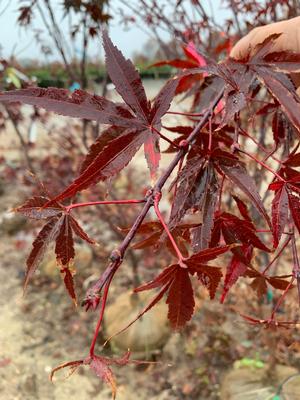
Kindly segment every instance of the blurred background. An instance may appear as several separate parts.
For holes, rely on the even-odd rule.
[[[49,252],[31,282],[26,297],[21,297],[26,258],[40,225],[13,213],[11,209],[23,203],[25,199],[42,192],[57,193],[73,180],[90,145],[105,128],[94,123],[60,117],[32,107],[0,104],[0,282],[0,400],[23,400],[110,399],[110,389],[86,370],[81,370],[67,380],[58,379],[53,385],[48,378],[51,369],[62,362],[80,358],[86,353],[93,334],[95,315],[73,305],[65,294],[53,252]],[[153,98],[168,78],[179,70],[171,65],[152,66],[163,60],[186,59],[185,46],[190,45],[217,61],[227,57],[234,43],[254,27],[300,15],[300,1],[245,0],[90,0],[0,0],[0,89],[7,90],[32,86],[83,89],[115,100],[119,98],[106,73],[100,32],[106,26],[113,41],[125,55],[131,59],[140,72],[148,97]],[[267,330],[244,322],[238,314],[266,316],[278,298],[276,290],[269,290],[266,296],[258,296],[259,289],[253,285],[252,289],[241,280],[233,288],[224,305],[219,304],[219,296],[211,302],[204,288],[196,288],[196,315],[181,333],[172,333],[168,325],[166,305],[161,303],[127,331],[113,339],[104,349],[105,354],[120,355],[130,348],[135,359],[157,361],[157,364],[127,366],[116,371],[118,386],[118,400],[228,399],[235,400],[300,399],[300,349],[298,328]],[[136,215],[136,209],[124,205],[79,210],[78,217],[85,229],[100,245],[92,248],[78,242],[75,263],[77,271],[75,279],[79,299],[83,298],[87,289],[105,267],[108,254],[122,238]],[[149,299],[145,295],[132,296],[132,288],[152,278],[168,261],[168,255],[158,249],[156,253],[141,242],[142,235],[128,254],[111,287],[104,328],[99,339],[99,350],[106,338],[126,325]],[[108,186],[100,184],[81,196],[82,202],[103,199],[108,189],[112,198],[141,198],[147,189],[148,175],[143,157],[139,153],[134,161]],[[191,98],[186,95],[193,89],[191,82],[186,81],[177,94],[171,110],[184,112],[191,110]],[[298,314],[295,297],[291,295],[279,310],[286,320],[296,320]],[[164,123],[168,126],[180,125],[183,116],[170,115]],[[164,168],[172,155],[167,150],[160,168]],[[289,266],[291,256],[287,253],[282,260]],[[166,213],[169,205],[167,196],[164,205]],[[285,265],[279,265],[280,270],[285,272]]]

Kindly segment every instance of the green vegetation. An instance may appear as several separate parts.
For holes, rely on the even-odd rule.
[[[37,65],[30,65],[23,69],[24,73],[31,78],[36,78],[39,86],[44,87],[52,86],[59,87],[67,87],[70,83],[64,66],[58,63],[52,63],[52,64],[36,66]],[[169,66],[155,67],[150,67],[145,64],[141,64],[136,66],[143,79],[158,78],[167,78],[177,70]],[[101,82],[105,76],[105,70],[104,65],[90,63],[87,67],[87,77],[89,82]],[[77,67],[78,76],[80,76],[79,66]]]

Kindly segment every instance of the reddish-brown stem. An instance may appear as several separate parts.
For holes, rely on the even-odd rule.
[[[152,126],[150,126],[151,131],[153,131],[159,135],[160,137],[171,145],[178,149],[180,148],[180,147],[169,139],[154,127]]]
[[[195,113],[183,112],[179,112],[169,111],[165,114],[175,115],[186,116],[195,117],[202,116],[205,114],[203,113]]]
[[[268,229],[257,229],[256,232],[259,233],[270,233],[271,235],[272,231]],[[291,233],[289,232],[282,232],[282,234],[287,235],[291,235]]]
[[[289,243],[291,239],[291,237],[290,235],[284,243],[280,250],[270,263],[267,265],[262,273],[262,275],[265,275],[267,271],[272,265],[281,255]]]
[[[184,266],[184,258],[176,243],[176,242],[171,233],[160,212],[159,207],[159,202],[161,197],[161,193],[157,193],[155,196],[154,201],[154,206],[155,212],[165,231],[168,236],[171,243],[176,253],[178,258],[179,264],[180,265]]]
[[[273,310],[271,315],[270,320],[273,321],[274,319],[275,314],[282,303],[287,293],[291,287],[295,279],[294,275],[286,288],[283,292],[276,304]]]
[[[239,148],[239,140],[240,124],[239,113],[235,116],[234,120],[235,124],[234,136],[233,141],[233,145],[231,145],[235,148]]]
[[[92,286],[88,291],[85,299],[82,305],[87,305],[87,308],[89,308],[89,303],[99,296],[99,294],[111,275],[115,273],[121,264],[123,259],[124,254],[135,235],[140,225],[141,225],[149,210],[153,204],[153,200],[151,195],[153,191],[150,191],[145,204],[137,218],[124,239],[117,249],[113,250],[110,256],[110,261],[108,265],[98,280]]]
[[[219,194],[218,209],[217,209],[219,213],[221,209],[221,204],[223,191],[225,178],[225,174],[222,175],[222,179],[221,181]]]
[[[183,163],[184,158],[181,158],[180,162],[179,160],[178,168],[177,177],[181,171]],[[174,191],[173,198],[175,198],[177,193],[178,183],[178,179],[176,179]]]
[[[300,303],[300,268],[298,255],[295,238],[294,231],[294,227],[293,230],[293,235],[291,236],[291,240],[293,257],[293,261],[294,265],[293,270],[293,275],[294,277],[297,281],[298,299],[299,305]]]
[[[294,264],[293,273],[296,274],[300,272],[299,261],[296,244],[294,232],[291,236],[291,243],[292,247],[293,259]]]
[[[283,163],[273,155],[276,151],[276,147],[274,147],[270,152],[264,151],[266,152],[266,156],[264,157],[263,162],[265,162],[270,158],[271,158],[275,161],[279,163],[281,166]]]
[[[101,326],[104,314],[104,312],[106,304],[110,285],[113,278],[114,274],[111,274],[105,286],[101,303],[101,305],[99,317],[94,333],[93,339],[90,348],[90,356],[93,357],[94,355],[94,351],[97,339]]]
[[[270,167],[263,162],[258,159],[253,155],[243,150],[239,149],[238,150],[238,151],[246,155],[250,158],[252,159],[266,169],[279,179],[281,181],[285,183],[286,183],[285,179],[283,178],[275,171]]]
[[[212,144],[212,116],[210,116],[209,121],[209,137],[208,150],[209,154],[211,152]]]
[[[254,142],[260,150],[267,154],[267,155],[263,161],[264,162],[270,157],[275,161],[279,163],[280,164],[282,164],[282,162],[274,156],[273,155],[274,151],[270,152],[263,146],[254,138],[243,129],[240,128],[244,135]]]
[[[100,205],[119,204],[136,204],[145,203],[146,200],[144,199],[140,200],[133,199],[129,200],[118,200],[104,201],[88,202],[82,203],[78,203],[72,204],[66,207],[66,211],[67,213],[70,212],[71,209],[88,206]]]

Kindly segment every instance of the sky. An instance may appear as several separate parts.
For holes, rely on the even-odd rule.
[[[7,58],[13,54],[19,59],[36,59],[41,61],[45,60],[43,55],[41,55],[40,48],[36,43],[34,39],[34,35],[32,28],[26,29],[19,27],[16,21],[18,16],[18,10],[21,4],[26,5],[26,0],[0,0],[0,32],[1,56]],[[110,35],[113,41],[122,51],[127,57],[131,57],[134,51],[140,50],[149,38],[147,34],[136,27],[125,30],[117,19],[112,19],[110,30]],[[50,0],[55,6],[56,16],[67,36],[68,28],[67,18],[63,19],[60,11],[61,0]],[[101,57],[101,48],[97,38],[91,44],[89,53],[91,57]],[[215,0],[210,2],[214,5],[216,17],[220,20],[227,14],[217,6],[220,0]],[[41,29],[43,24],[40,18],[36,17],[33,22],[34,28]],[[113,6],[118,6],[118,0],[112,0]],[[59,59],[55,55],[51,59]],[[47,34],[43,35],[47,40]],[[81,46],[78,45],[78,53]],[[162,33],[166,37],[168,35]]]
[[[18,10],[20,4],[20,0],[0,0],[0,42],[2,49],[2,56],[8,57],[13,53],[19,57],[24,58],[38,58],[41,56],[39,46],[35,43],[34,36],[31,28],[26,29],[19,27],[16,21],[19,15]],[[112,21],[112,25],[110,32],[112,39],[124,52],[126,56],[131,56],[134,51],[140,46],[147,41],[148,36],[136,28],[134,29],[125,31],[117,21]],[[59,0],[50,1],[59,7],[56,8],[56,16],[67,36],[68,26],[67,19],[62,19],[61,7],[58,5],[62,2]],[[96,55],[99,47],[96,39],[92,43],[90,52],[91,56]],[[43,26],[42,20],[37,16],[33,22],[33,27],[40,30]],[[4,10],[3,14],[1,16],[1,10]],[[43,37],[47,38],[46,33]]]

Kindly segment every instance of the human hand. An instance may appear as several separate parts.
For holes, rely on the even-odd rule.
[[[255,28],[235,44],[230,53],[230,57],[237,59],[241,59],[253,55],[256,45],[263,42],[269,36],[276,33],[282,33],[276,40],[271,50],[272,52],[277,51],[289,51],[297,53],[300,53],[300,16],[291,19],[278,22]],[[291,73],[290,75],[292,80],[296,87],[298,96],[300,97],[300,73]]]
[[[236,59],[240,59],[248,56],[252,56],[256,45],[263,42],[269,36],[276,33],[282,33],[276,40],[271,51],[289,51],[299,53],[300,51],[300,16],[291,19],[278,22],[255,28],[251,31],[248,34],[238,41],[231,51],[230,56]]]

